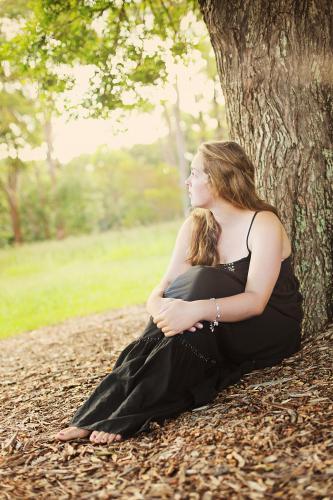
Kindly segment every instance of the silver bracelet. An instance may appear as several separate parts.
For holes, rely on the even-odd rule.
[[[214,300],[215,302],[217,312],[216,313],[216,317],[214,321],[215,322],[210,322],[210,329],[213,333],[215,326],[218,326],[218,321],[221,317],[220,311],[220,307],[215,298],[210,298],[210,300]]]

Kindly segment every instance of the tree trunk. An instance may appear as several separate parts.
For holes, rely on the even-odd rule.
[[[51,118],[50,114],[46,112],[45,114],[44,129],[45,138],[47,149],[47,154],[46,161],[48,166],[50,178],[51,178],[52,187],[55,187],[56,183],[56,163],[53,157],[53,144],[52,125]]]
[[[7,176],[7,183],[0,179],[0,187],[5,194],[8,203],[11,222],[14,239],[14,245],[21,245],[23,242],[23,238],[21,228],[21,224],[20,213],[17,189],[18,189],[18,184],[19,168],[16,162],[19,162],[20,160],[13,159],[9,159],[9,162]]]
[[[224,2],[217,0],[198,0],[208,30],[217,61],[217,66],[223,92],[226,100],[227,118],[231,138],[243,146],[256,165],[256,182],[258,193],[279,210],[292,243],[293,262],[295,273],[300,280],[304,301],[303,335],[308,337],[325,328],[332,319],[332,233],[333,119],[333,0],[311,0],[307,2],[255,0]]]
[[[179,177],[180,188],[182,195],[182,201],[183,211],[184,217],[187,217],[189,214],[190,203],[188,193],[185,185],[185,181],[188,175],[187,174],[186,158],[185,157],[186,150],[185,139],[183,131],[181,127],[181,118],[179,98],[178,78],[176,75],[176,82],[175,86],[176,96],[176,101],[173,107],[174,111],[175,133],[176,139],[177,153],[179,169],[180,176]]]
[[[52,208],[52,212],[56,215],[58,208],[55,202],[56,195],[57,177],[57,173],[58,161],[54,159],[53,154],[53,144],[52,121],[52,113],[49,111],[45,111],[44,122],[44,131],[47,149],[47,153],[46,162],[48,166],[49,173],[51,182],[51,200],[50,205]],[[56,226],[56,239],[60,240],[65,238],[65,226],[64,222],[61,217],[58,216]]]
[[[36,165],[34,169],[36,181],[37,191],[40,203],[42,208],[41,215],[41,222],[43,227],[44,233],[44,239],[51,239],[51,233],[48,220],[47,213],[47,206],[49,202],[45,194],[44,188],[42,183],[39,169],[39,165]]]
[[[169,165],[176,166],[178,163],[176,158],[175,149],[175,134],[172,126],[172,122],[169,110],[166,104],[167,103],[163,103],[163,115],[167,125],[168,129],[168,134],[167,138],[163,142],[163,148],[162,153],[165,160]]]
[[[199,127],[200,129],[198,133],[198,139],[200,143],[205,141],[208,140],[207,133],[207,127],[206,122],[204,116],[204,114],[200,109],[198,113],[197,123],[196,123]],[[194,96],[194,100],[197,106],[198,103],[199,104],[202,97],[202,94],[195,94]]]

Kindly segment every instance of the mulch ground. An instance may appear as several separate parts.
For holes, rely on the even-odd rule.
[[[27,498],[88,499],[122,498],[127,499],[167,498],[178,499],[260,499],[264,498],[295,499],[333,499],[332,368],[332,349],[333,325],[314,340],[305,341],[301,351],[278,366],[257,370],[243,376],[240,382],[221,391],[212,404],[168,420],[163,426],[152,422],[151,431],[118,443],[96,445],[86,439],[67,442],[55,441],[54,436],[110,370],[124,347],[141,334],[149,317],[143,305],[66,321],[60,324],[28,332],[0,341],[0,374],[1,396],[0,432],[1,440],[0,473],[0,498],[17,499]]]

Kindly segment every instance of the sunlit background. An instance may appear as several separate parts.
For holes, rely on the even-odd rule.
[[[200,42],[184,59],[170,55],[164,56],[168,81],[154,85],[137,85],[138,93],[149,100],[150,110],[135,105],[132,110],[114,107],[107,118],[89,118],[89,108],[82,106],[96,68],[93,64],[60,64],[52,69],[59,75],[71,75],[73,88],[41,94],[38,79],[22,77],[19,63],[4,59],[1,64],[3,78],[0,97],[2,104],[0,155],[0,335],[4,337],[76,316],[144,302],[166,269],[178,229],[190,209],[190,200],[184,184],[192,157],[201,141],[215,139],[226,139],[228,135],[223,97],[217,74],[214,56],[204,23],[189,14],[182,21],[188,38]],[[11,41],[22,32],[24,18],[9,17],[2,7],[0,22],[2,38]],[[122,96],[125,105],[134,102],[133,92],[129,91]],[[152,41],[147,41],[145,49],[148,53],[157,50]]]
[[[61,117],[53,119],[54,156],[64,163],[83,153],[93,153],[99,146],[104,145],[111,149],[128,148],[136,144],[150,144],[168,135],[168,128],[163,115],[163,108],[159,102],[164,99],[169,106],[175,105],[176,95],[173,83],[169,83],[164,89],[148,89],[149,96],[155,108],[152,112],[146,113],[134,110],[118,125],[115,120],[109,120],[82,118],[76,120],[70,119],[66,112]],[[201,113],[205,114],[207,121],[206,126],[212,129],[217,128],[217,119],[207,116],[214,97],[214,89],[217,94],[217,101],[220,106],[224,106],[224,100],[222,92],[216,81],[211,81],[205,71],[206,62],[201,53],[197,53],[195,62],[187,66],[180,64],[169,65],[170,82],[174,82],[177,77],[180,106],[181,111],[193,117],[192,129],[198,133],[201,127],[195,120]],[[92,71],[87,68],[77,68],[71,72],[76,78],[75,88],[64,96],[73,102],[79,101],[87,90],[87,83]],[[45,147],[41,147],[34,150],[27,148],[21,156],[25,159],[45,159],[46,154]],[[221,114],[223,118],[223,109],[220,109]]]

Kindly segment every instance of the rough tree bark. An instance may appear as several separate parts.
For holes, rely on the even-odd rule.
[[[260,195],[278,208],[292,243],[293,264],[304,296],[305,317],[303,323],[303,336],[309,337],[324,329],[332,318],[332,239],[333,119],[333,0],[235,0],[231,2],[215,0],[199,0],[200,9],[207,27],[216,58],[218,71],[226,103],[230,138],[237,141],[246,149],[256,166],[256,186]]]

